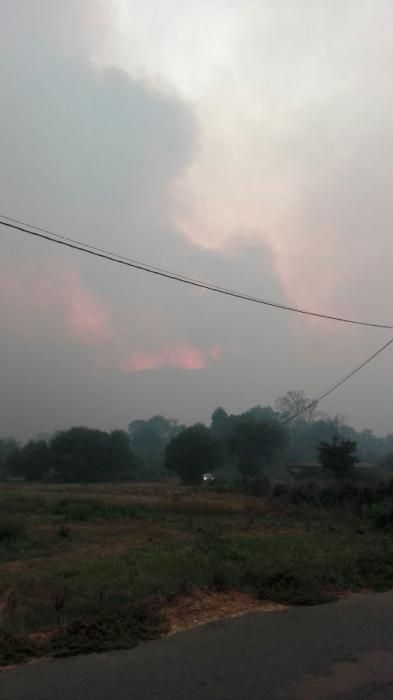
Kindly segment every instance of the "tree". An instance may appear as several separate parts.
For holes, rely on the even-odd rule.
[[[295,390],[291,390],[277,400],[276,405],[277,410],[284,419],[294,417],[292,424],[302,422],[310,422],[315,418],[317,405],[316,402],[313,402],[306,396],[304,391]]]
[[[383,449],[383,442],[380,437],[375,435],[371,429],[365,429],[357,434],[357,442],[363,459],[373,461],[377,460],[381,456],[381,452]]]
[[[393,472],[393,452],[388,452],[380,459],[379,464],[379,468],[385,471],[389,472]]]
[[[162,475],[164,468],[164,455],[166,446],[172,438],[184,429],[184,426],[179,425],[177,420],[171,419],[167,419],[157,414],[148,420],[136,420],[130,423],[128,429],[130,444],[132,448],[140,458],[140,462],[142,466],[140,477],[156,477]]]
[[[12,476],[23,477],[28,480],[41,480],[50,469],[52,464],[51,454],[46,441],[29,441],[25,446],[12,452],[9,457],[6,463],[6,469]]]
[[[59,433],[51,440],[50,446],[53,457],[53,465],[61,480],[68,482],[77,481],[87,482],[108,481],[121,479],[132,478],[135,462],[135,457],[130,447],[128,435],[123,431],[117,430],[110,433],[83,427],[75,427]]]
[[[227,434],[230,428],[230,418],[224,408],[218,406],[213,413],[211,419],[211,428],[216,434],[223,435]]]
[[[110,478],[119,479],[125,479],[132,478],[136,462],[135,456],[130,446],[128,434],[125,431],[117,429],[110,432],[109,437],[109,458],[111,463],[110,470]]]
[[[263,421],[270,420],[279,420],[280,416],[279,412],[275,411],[271,406],[266,406],[262,407],[261,405],[257,405],[244,412],[246,413],[240,414],[245,417],[251,417],[257,420]]]
[[[273,420],[258,420],[250,416],[243,415],[239,417],[234,426],[232,433],[229,438],[228,447],[230,453],[235,456],[238,469],[244,479],[253,478],[259,476],[262,470],[272,458],[277,450],[282,447],[285,441],[285,434],[283,429],[277,421]]]
[[[390,433],[384,438],[383,453],[389,452],[393,453],[393,434]]]
[[[16,452],[20,449],[19,443],[13,438],[4,438],[0,440],[0,477],[7,475],[7,469],[6,467],[7,461],[12,454]]]
[[[316,408],[317,404],[307,397],[303,391],[295,391],[293,390],[288,392],[276,401],[276,407],[280,414],[281,418],[284,422],[290,420],[288,424],[288,456],[290,460],[305,459],[308,451],[306,446],[308,430],[316,416]]]
[[[197,484],[201,482],[204,473],[211,472],[215,470],[219,464],[220,458],[220,444],[216,435],[202,424],[198,424],[187,428],[173,438],[166,447],[165,454],[165,464],[168,469],[178,474],[184,483],[189,484]]]
[[[288,460],[293,462],[314,461],[316,457],[316,447],[320,441],[330,441],[339,431],[339,426],[336,419],[325,418],[315,420],[311,422],[299,424],[294,429],[289,423],[288,430],[290,439],[288,446]]]
[[[326,469],[332,471],[337,478],[343,478],[348,475],[358,460],[356,453],[357,445],[355,441],[343,438],[335,435],[331,442],[321,441],[318,446],[318,454],[321,465]]]

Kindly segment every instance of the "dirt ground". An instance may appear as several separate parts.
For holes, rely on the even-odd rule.
[[[189,595],[182,596],[163,606],[162,611],[168,624],[168,634],[173,634],[217,620],[224,618],[237,617],[252,612],[271,612],[284,609],[286,606],[266,601],[259,601],[244,593],[236,591],[227,592],[196,591]]]

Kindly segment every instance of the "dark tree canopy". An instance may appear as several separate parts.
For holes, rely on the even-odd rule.
[[[7,462],[12,454],[17,452],[20,448],[19,443],[15,439],[10,437],[11,438],[6,438],[0,439],[0,476],[5,475],[8,470],[7,466]]]
[[[181,478],[184,483],[191,484],[196,484],[201,482],[204,473],[213,471],[219,466],[220,458],[220,444],[218,439],[213,432],[201,424],[197,424],[184,430],[172,439],[166,448],[165,455],[165,464],[168,469],[175,472]]]
[[[6,467],[9,474],[15,477],[23,477],[28,480],[41,480],[49,473],[52,463],[50,451],[45,441],[29,441],[25,446],[12,452],[7,460]]]
[[[50,446],[53,462],[53,467],[62,481],[81,481],[86,482],[107,481],[131,477],[135,463],[135,458],[130,447],[128,436],[124,431],[116,430],[110,433],[83,427],[76,427],[57,434],[51,441]]]
[[[179,425],[177,420],[171,419],[167,419],[159,414],[147,420],[136,420],[130,423],[128,429],[130,444],[132,448],[138,456],[139,460],[138,472],[139,478],[152,478],[162,476],[165,472],[164,460],[165,448],[168,443],[172,438],[183,430],[184,426]]]
[[[248,410],[241,415],[244,417],[250,417],[256,420],[263,421],[270,420],[278,420],[280,417],[280,413],[269,406],[256,405]]]
[[[393,452],[388,452],[380,459],[379,463],[379,467],[385,471],[392,472],[393,472]]]
[[[212,414],[211,423],[211,429],[219,435],[223,435],[227,434],[230,427],[230,418],[227,413],[222,407],[218,407]]]
[[[356,453],[357,447],[356,442],[349,439],[346,439],[335,435],[331,442],[321,441],[318,446],[318,450],[319,460],[322,466],[334,473],[337,478],[342,478],[349,474],[352,468],[354,467],[358,460]]]
[[[244,479],[254,478],[260,475],[267,463],[273,456],[276,450],[283,446],[285,439],[285,434],[282,428],[277,421],[271,420],[258,420],[254,417],[242,415],[235,424],[232,432],[229,438],[228,450],[236,458],[238,469]]]
[[[289,391],[277,401],[274,407],[258,404],[239,414],[230,414],[221,405],[213,411],[210,428],[203,427],[204,435],[210,434],[219,448],[219,456],[214,461],[218,478],[227,481],[237,480],[240,471],[244,478],[258,477],[261,472],[272,479],[286,479],[286,465],[304,461],[315,461],[317,454],[336,474],[343,474],[353,466],[355,457],[350,448],[351,444],[357,444],[359,459],[393,472],[393,432],[381,438],[368,429],[357,431],[345,422],[342,416],[329,417],[319,412],[303,391]],[[85,428],[74,428],[54,434],[44,433],[23,446],[12,438],[0,438],[0,478],[18,477],[30,479],[56,479],[68,481],[90,481],[126,479],[155,480],[168,477],[166,448],[174,438],[185,432],[189,441],[187,429],[176,420],[154,415],[149,419],[133,420],[128,427],[128,433],[120,431],[107,432]],[[205,463],[195,467],[196,475],[212,469],[204,451],[206,440],[201,445],[201,459],[195,449],[190,464],[196,461]],[[283,425],[283,419],[305,409],[295,420]]]

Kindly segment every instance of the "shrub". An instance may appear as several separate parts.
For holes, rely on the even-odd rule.
[[[325,441],[321,441],[317,447],[320,464],[326,469],[331,471],[338,479],[342,479],[349,475],[358,460],[356,453],[357,446],[355,442],[335,435],[330,442]]]
[[[328,602],[334,599],[334,595],[330,594],[326,591],[323,580],[295,565],[291,567],[279,567],[275,570],[264,573],[251,570],[245,571],[244,578],[244,582],[256,594],[259,599],[265,599],[295,605],[313,605]]]
[[[20,663],[32,657],[41,655],[44,650],[37,644],[28,637],[21,635],[17,635],[0,629],[0,666],[6,666],[11,664]]]
[[[358,571],[358,576],[360,585],[370,586],[375,590],[386,590],[391,588],[393,577],[393,561],[391,551],[384,551],[380,548],[376,548],[371,552],[366,552],[358,557],[356,562]]]
[[[310,483],[300,484],[292,487],[290,491],[289,498],[291,504],[299,504],[320,505],[320,491],[319,486],[311,482]]]
[[[273,485],[271,492],[272,498],[279,500],[288,501],[290,496],[291,489],[289,483],[284,482],[280,482]]]
[[[135,645],[138,641],[152,639],[156,635],[161,621],[158,607],[146,601],[132,607],[110,611],[95,615],[80,617],[68,622],[63,630],[51,640],[51,650],[54,656],[72,655],[81,653],[130,648]]]

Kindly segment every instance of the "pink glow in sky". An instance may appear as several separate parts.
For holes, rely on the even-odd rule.
[[[65,287],[65,293],[64,297],[66,317],[69,332],[72,336],[88,343],[99,344],[107,342],[113,339],[113,331],[111,327],[110,316],[110,312],[104,303],[88,291],[74,275],[70,275],[67,280]]]
[[[64,334],[76,343],[89,346],[93,366],[102,366],[102,349],[111,358],[109,364],[126,373],[160,369],[166,367],[193,370],[203,369],[212,361],[217,360],[224,350],[219,344],[205,348],[197,346],[187,341],[175,340],[163,343],[157,336],[156,348],[147,349],[133,348],[133,343],[124,333],[119,323],[115,322],[109,306],[96,295],[86,288],[75,272],[62,265],[54,267],[45,265],[33,273],[25,267],[22,274],[17,279],[14,274],[3,274],[0,283],[1,300],[0,307],[0,317],[8,323],[12,317],[17,320],[15,312],[19,310],[23,315],[19,329],[27,339],[34,331],[35,323],[26,325],[25,315],[28,310],[27,317],[37,319],[37,314],[54,328],[54,324],[59,323]],[[147,324],[145,330],[151,337],[151,330]],[[13,306],[8,303],[12,298]]]
[[[0,76],[3,98],[0,114],[0,190],[5,214],[158,267],[294,306],[355,319],[391,323],[392,196],[393,166],[392,2],[304,0],[198,1],[126,0],[41,0],[39,15],[31,0],[0,1]],[[206,420],[218,403],[236,413],[258,403],[271,404],[288,389],[303,389],[313,397],[383,344],[379,333],[279,312],[204,293],[29,238],[14,230],[0,231],[0,329],[2,345],[0,378],[7,408],[0,429],[6,434],[34,435],[34,430],[63,427],[77,420],[106,427],[163,410],[184,421]],[[393,356],[388,353],[327,400],[326,411],[343,413],[358,425],[391,432],[391,391],[385,391]]]
[[[53,264],[42,263],[34,270],[27,265],[19,262],[17,270],[3,270],[0,280],[0,314],[4,323],[12,323],[23,334],[32,334],[38,318],[54,327],[61,319],[61,326],[66,335],[84,343],[95,345],[103,344],[113,339],[109,309],[107,305],[84,286],[76,273],[63,264]]]
[[[184,344],[176,344],[172,346],[164,346],[158,350],[148,351],[133,351],[127,359],[122,365],[124,371],[129,372],[140,372],[146,370],[156,370],[165,367],[193,370],[203,369],[210,361],[218,358],[222,352],[221,346],[214,346],[206,350],[192,346],[191,344],[186,343]]]

